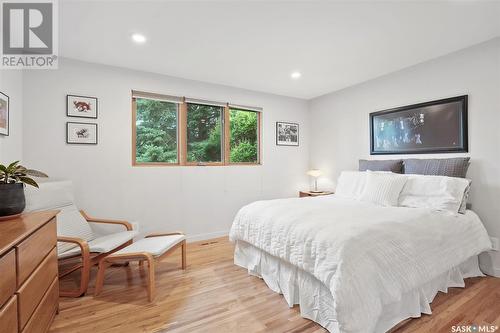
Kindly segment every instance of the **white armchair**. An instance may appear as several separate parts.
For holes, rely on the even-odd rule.
[[[60,210],[57,216],[57,225],[58,243],[57,247],[59,261],[81,259],[80,262],[63,272],[58,274],[60,278],[81,269],[81,275],[79,288],[72,290],[60,290],[60,296],[77,297],[84,295],[87,291],[91,268],[98,263],[100,259],[132,243],[133,239],[137,234],[130,223],[126,221],[93,218],[77,208],[74,201],[71,181],[43,181],[39,182],[40,189],[26,187],[26,211],[33,211],[55,209]],[[109,230],[109,228],[99,228],[93,227],[101,224],[112,225],[122,230]],[[108,231],[103,234],[103,230]]]

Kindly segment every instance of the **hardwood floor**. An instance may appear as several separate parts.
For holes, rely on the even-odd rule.
[[[233,246],[225,237],[208,241],[188,244],[188,267],[185,272],[180,269],[180,253],[174,253],[157,266],[157,296],[154,304],[147,301],[146,284],[147,274],[134,263],[127,267],[110,267],[106,272],[106,278],[102,294],[95,298],[93,294],[96,270],[93,271],[88,295],[77,299],[60,298],[60,311],[49,332],[93,333],[116,332],[122,333],[145,332],[284,332],[327,332],[318,325],[301,317],[297,306],[290,309],[283,298],[269,289],[261,279],[248,275],[246,271],[233,264]],[[467,279],[467,289],[451,288],[448,294],[439,293],[432,305],[434,315],[405,321],[391,331],[396,333],[427,332],[451,332],[451,325],[488,324],[500,326],[500,279],[488,277]],[[61,284],[72,284],[76,274],[64,280]]]

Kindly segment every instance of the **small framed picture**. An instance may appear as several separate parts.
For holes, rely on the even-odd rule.
[[[97,144],[98,132],[98,127],[96,123],[87,123],[67,122],[67,144]]]
[[[299,146],[299,124],[286,122],[276,122],[276,145],[287,146]]]
[[[9,97],[3,93],[0,92],[0,135],[8,136],[9,134]]]
[[[94,97],[81,96],[71,95],[67,95],[67,117],[73,117],[90,118],[97,119],[98,115],[98,99]]]

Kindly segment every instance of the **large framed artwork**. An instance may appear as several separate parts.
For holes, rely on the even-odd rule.
[[[83,96],[71,95],[67,95],[67,116],[71,117],[90,118],[97,119],[98,115],[98,99],[94,97]]]
[[[447,153],[460,152],[468,152],[468,138],[467,115],[468,95],[454,97],[401,107],[370,113],[370,155],[393,154]]]
[[[276,122],[276,145],[287,146],[299,146],[299,124],[286,122]]]
[[[9,134],[9,97],[3,93],[0,92],[0,135],[8,136]]]
[[[87,123],[67,122],[67,144],[92,144],[96,146],[98,138],[98,128],[96,123]]]

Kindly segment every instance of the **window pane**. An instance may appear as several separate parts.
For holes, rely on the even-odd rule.
[[[244,110],[230,109],[230,163],[240,163],[245,162],[258,163],[258,116],[257,112]]]
[[[223,111],[223,107],[188,103],[187,106],[187,162],[222,162],[222,147],[221,122]]]
[[[158,162],[177,163],[177,104],[175,103],[141,98],[136,98],[136,155],[136,162]]]

